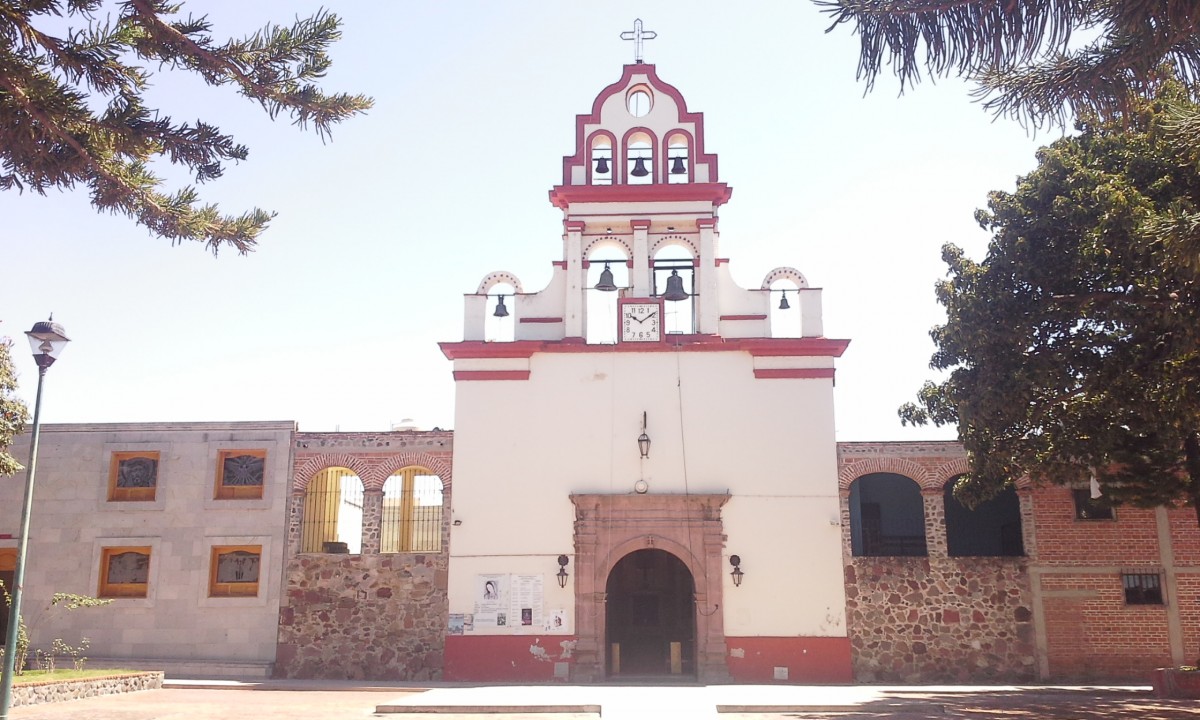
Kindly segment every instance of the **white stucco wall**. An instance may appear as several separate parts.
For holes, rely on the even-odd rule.
[[[558,553],[573,554],[574,513],[570,493],[632,493],[635,482],[644,478],[652,493],[732,493],[723,514],[728,553],[741,554],[747,581],[739,588],[727,587],[724,607],[727,635],[845,636],[844,595],[840,557],[840,529],[829,522],[838,515],[832,388],[830,379],[755,379],[753,357],[741,351],[551,352],[532,355],[529,381],[459,381],[457,388],[454,519],[463,523],[453,529],[451,542],[450,613],[472,612],[472,576],[482,573],[545,572],[549,598]],[[641,460],[636,443],[645,410],[652,444],[649,459]]]
[[[25,584],[24,612],[34,647],[48,647],[55,637],[75,645],[83,635],[90,639],[89,657],[270,663],[275,655],[286,523],[287,484],[291,473],[290,445],[294,424],[289,422],[234,423],[51,425],[42,428]],[[97,595],[101,547],[144,546],[152,547],[147,599],[118,599],[106,607],[70,611],[47,609],[53,592]],[[208,591],[211,548],[220,545],[262,545],[258,597],[210,599]],[[156,499],[151,502],[107,502],[110,453],[125,450],[157,450],[160,454]],[[221,449],[266,449],[263,499],[213,500],[218,454]],[[13,538],[0,540],[0,547],[16,547],[25,473],[0,480],[0,532]],[[19,439],[14,453],[24,462],[28,453],[28,436]]]

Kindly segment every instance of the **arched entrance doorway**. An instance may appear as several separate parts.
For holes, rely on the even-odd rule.
[[[696,642],[695,584],[691,573],[685,564],[669,552],[658,549],[643,549],[628,554],[613,567],[606,584],[606,644],[609,650],[607,671],[610,677],[651,676],[696,676],[695,654]]]

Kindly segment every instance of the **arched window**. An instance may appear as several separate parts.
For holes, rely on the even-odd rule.
[[[380,547],[381,553],[418,552],[439,552],[441,548],[443,505],[443,484],[439,477],[424,467],[410,466],[397,471],[384,483]]]
[[[343,467],[331,467],[318,472],[310,481],[306,490],[304,512],[301,528],[301,552],[322,553],[346,553],[357,554],[361,553],[363,513],[363,484],[353,470]]]
[[[590,146],[590,164],[589,171],[590,183],[594,185],[613,185],[614,170],[613,165],[613,141],[611,137],[605,134],[597,134],[592,138]]]
[[[652,184],[655,179],[655,170],[653,140],[648,133],[641,131],[630,133],[626,138],[625,153],[626,166],[625,171],[625,183],[631,185],[639,185]]]
[[[993,498],[978,505],[972,510],[961,503],[953,494],[953,489],[961,476],[949,480],[944,487],[944,506],[948,551],[950,557],[995,556],[1022,556],[1024,552],[1019,500],[1015,489],[1009,487]]]
[[[852,554],[856,556],[923,556],[927,554],[923,503],[918,484],[907,476],[891,473],[874,473],[857,478],[850,486],[850,502]]]
[[[674,133],[669,136],[667,143],[666,171],[667,182],[670,184],[689,183],[691,170],[691,162],[688,136],[682,133]]]
[[[695,266],[692,254],[688,249],[680,245],[671,244],[663,247],[655,254],[652,265],[654,296],[661,296],[668,300],[664,304],[664,333],[669,334],[692,334],[696,333]],[[687,296],[681,300],[671,300],[668,292],[673,288],[681,288]]]

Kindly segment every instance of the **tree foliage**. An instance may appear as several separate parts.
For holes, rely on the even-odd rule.
[[[86,186],[96,209],[129,216],[155,234],[176,243],[187,240],[203,241],[214,252],[228,245],[245,254],[274,215],[256,208],[237,216],[222,215],[215,205],[202,205],[193,185],[170,192],[148,164],[160,157],[185,168],[198,184],[221,177],[226,163],[246,159],[248,150],[208,121],[180,122],[144,104],[144,93],[153,75],[148,67],[196,73],[212,86],[230,85],[262,106],[272,118],[285,113],[301,128],[313,127],[324,140],[334,124],[371,107],[371,99],[361,95],[324,93],[316,83],[331,65],[326,49],[340,37],[339,18],[325,10],[287,26],[269,26],[245,39],[215,41],[207,17],[182,16],[182,5],[162,0],[125,0],[106,7],[106,0],[17,0],[0,4],[0,190],[27,189],[37,192]],[[83,23],[58,35],[45,28],[65,23]]]
[[[1125,123],[1084,118],[1077,137],[1062,139],[1038,152],[1038,169],[1020,179],[1014,192],[991,192],[987,211],[978,211],[979,224],[994,233],[985,259],[977,264],[952,244],[942,250],[950,275],[936,290],[948,321],[931,332],[936,348],[930,367],[950,372],[943,382],[925,384],[916,403],[900,408],[904,422],[956,424],[972,469],[961,491],[967,501],[986,498],[1025,475],[1041,481],[1075,482],[1095,474],[1110,499],[1145,505],[1200,499],[1200,277],[1171,260],[1170,248],[1145,230],[1180,212],[1194,212],[1200,203],[1200,148],[1182,148],[1170,139],[1170,107],[1186,102],[1184,87],[1168,82],[1154,100],[1135,102]]]
[[[28,419],[28,411],[26,405],[16,396],[17,384],[16,373],[11,356],[11,341],[7,338],[0,337],[0,477],[10,476],[24,468],[9,454],[8,450],[17,435],[21,434]]]
[[[1181,83],[1187,97],[1200,101],[1200,2],[1188,0],[814,0],[834,19],[829,31],[842,24],[851,24],[861,40],[858,75],[870,87],[889,64],[905,90],[924,76],[961,75],[978,82],[976,96],[992,113],[1017,119],[1028,126],[1060,126],[1082,118],[1126,119],[1140,101],[1155,97],[1164,82]],[[1200,274],[1200,212],[1169,212],[1145,230],[1172,247],[1171,262],[1181,262]],[[1190,105],[1173,110],[1167,125],[1181,146],[1200,146],[1200,110]]]

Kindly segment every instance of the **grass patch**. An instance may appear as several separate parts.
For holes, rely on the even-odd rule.
[[[109,676],[145,672],[136,670],[98,668],[79,671],[72,669],[59,669],[51,673],[43,670],[28,670],[21,674],[14,677],[14,685],[53,681],[83,680]]]

